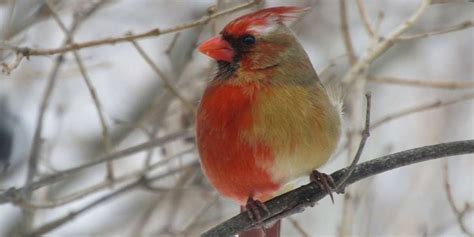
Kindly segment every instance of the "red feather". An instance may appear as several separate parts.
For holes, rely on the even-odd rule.
[[[222,33],[226,33],[232,35],[238,36],[248,34],[248,28],[252,26],[256,26],[267,25],[270,21],[283,22],[296,17],[296,14],[303,12],[307,9],[305,8],[290,6],[285,6],[283,7],[277,7],[269,8],[265,9],[242,16],[236,19],[231,22],[223,29]]]
[[[258,198],[280,189],[280,184],[273,182],[269,174],[259,166],[256,162],[271,162],[275,158],[270,148],[261,143],[249,144],[240,137],[241,132],[251,129],[253,123],[251,111],[257,92],[263,88],[253,82],[242,85],[232,85],[215,83],[207,88],[202,99],[196,123],[198,145],[201,159],[204,170],[211,183],[223,194],[244,205],[248,197],[254,195]]]
[[[249,197],[255,200],[265,201],[272,197],[290,179],[308,173],[329,158],[328,151],[336,146],[339,135],[340,121],[337,112],[330,104],[322,86],[318,85],[317,77],[306,54],[291,32],[283,23],[307,9],[298,7],[274,7],[248,14],[231,21],[223,30],[220,35],[206,42],[200,47],[200,51],[219,61],[219,69],[224,73],[233,72],[225,78],[218,77],[209,84],[204,93],[197,113],[196,128],[197,144],[203,169],[210,182],[220,193],[232,199],[244,206]],[[280,236],[280,220],[264,232],[259,229],[241,233],[241,237]],[[248,33],[254,36],[258,43],[248,48],[235,42]]]

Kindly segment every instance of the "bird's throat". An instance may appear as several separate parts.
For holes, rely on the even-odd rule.
[[[217,66],[218,70],[216,76],[213,78],[216,80],[226,80],[232,77],[239,68],[239,64],[234,62],[230,63],[225,61],[217,61]]]

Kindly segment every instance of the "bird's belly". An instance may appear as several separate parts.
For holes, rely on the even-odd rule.
[[[238,135],[229,133],[228,131],[215,131],[198,130],[198,134],[203,138],[199,139],[198,146],[200,153],[202,166],[205,173],[209,180],[218,191],[224,195],[233,199],[241,204],[245,204],[249,195],[260,200],[264,200],[280,188],[280,184],[274,182],[270,173],[259,164],[263,161],[271,163],[274,158],[272,151],[266,146],[262,144],[247,144],[239,139]]]
[[[282,89],[275,89],[267,93],[261,94],[257,100],[254,116],[254,127],[246,136],[249,141],[262,141],[267,145],[272,148],[274,159],[270,162],[262,162],[258,164],[270,173],[274,181],[283,184],[303,175],[307,175],[313,170],[326,163],[337,144],[340,134],[340,118],[338,113],[327,100],[325,96],[316,93],[301,87],[295,86]]]
[[[249,92],[248,87],[244,88],[232,86],[226,87],[210,87],[206,91],[197,114],[196,127],[198,148],[203,169],[209,180],[218,191],[224,195],[233,199],[241,204],[245,204],[249,195],[261,201],[280,188],[280,184],[274,182],[270,173],[258,163],[272,163],[274,155],[270,147],[260,141],[249,141],[244,138],[245,131],[251,130],[253,124],[252,108],[254,98],[253,93]]]
[[[300,87],[286,88],[282,91],[275,90],[261,91],[257,88],[251,90],[228,86],[229,87],[211,87],[206,90],[197,115],[196,126],[198,146],[202,166],[208,178],[218,191],[244,205],[249,195],[262,201],[270,197],[285,184],[293,179],[309,173],[323,164],[328,160],[338,141],[340,132],[338,113],[322,100],[315,98],[312,92]]]
[[[275,158],[273,162],[267,166],[267,170],[272,174],[272,178],[277,182],[284,184],[297,178],[305,175],[309,175],[311,171],[315,170],[325,164],[330,157],[332,151],[332,147],[330,148],[326,147],[322,147],[316,144],[310,148],[308,147],[304,147],[292,149],[288,152],[281,152],[275,154]]]

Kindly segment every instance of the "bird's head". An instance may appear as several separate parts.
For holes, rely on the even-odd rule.
[[[240,68],[246,70],[256,70],[268,68],[278,65],[284,61],[295,60],[294,55],[302,54],[306,55],[298,42],[290,30],[284,23],[288,20],[294,18],[306,9],[298,7],[275,7],[261,10],[242,16],[232,21],[226,25],[219,35],[208,40],[199,46],[198,50],[208,56],[216,60],[220,66],[228,66],[232,65],[233,68]]]

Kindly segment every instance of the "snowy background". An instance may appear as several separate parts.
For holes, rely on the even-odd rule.
[[[193,139],[193,111],[206,82],[213,72],[212,61],[194,50],[196,45],[218,32],[232,18],[257,8],[252,7],[182,31],[136,41],[151,58],[161,75],[157,74],[130,42],[103,45],[77,50],[101,102],[111,144],[107,150],[103,143],[101,123],[95,106],[72,52],[65,53],[44,118],[41,136],[37,180],[58,172],[71,169],[157,138],[180,133],[175,139],[155,147],[141,150],[113,162],[114,182],[107,182],[105,163],[88,168],[36,190],[30,203],[4,203],[0,205],[0,236],[10,236],[35,230],[50,222],[66,216],[130,184],[131,188],[91,207],[50,232],[47,236],[195,236],[238,213],[239,207],[230,201],[217,195],[200,171]],[[454,100],[458,101],[445,106],[433,105],[432,109],[407,115],[382,124],[372,130],[361,161],[412,148],[444,142],[474,138],[474,32],[471,28],[474,14],[474,3],[467,1],[434,1],[405,35],[442,30],[467,22],[471,26],[453,32],[399,42],[373,62],[368,71],[369,78],[409,80],[419,80],[429,85],[434,81],[463,85],[453,89],[383,83],[369,80],[364,91],[372,91],[372,122],[380,120],[396,112],[421,105]],[[469,204],[462,222],[469,231],[474,232],[474,160],[473,154],[426,162],[391,171],[355,184],[349,189],[348,196],[337,195],[334,206],[327,197],[314,207],[283,221],[283,236],[465,236],[448,201],[445,187],[444,166],[447,160],[452,197],[459,211]],[[0,128],[13,135],[13,148],[10,157],[0,157],[2,164],[9,160],[9,169],[0,175],[0,189],[2,193],[11,187],[21,188],[25,183],[28,163],[41,101],[56,58],[56,54],[36,56],[25,59],[9,74],[0,74]],[[227,9],[241,2],[202,0],[153,1],[149,0],[111,0],[102,2],[94,12],[83,21],[73,36],[76,43],[145,32],[154,28],[165,29],[194,21],[213,12]],[[310,10],[299,19],[292,26],[323,80],[340,80],[349,68],[346,50],[341,32],[339,1],[320,0],[296,1],[266,1],[258,7],[285,5],[312,6]],[[59,48],[66,37],[43,1],[13,0],[0,0],[0,62],[13,64],[16,56],[9,48],[13,46],[47,49]],[[365,5],[369,19],[381,37],[388,35],[416,11],[421,1],[409,0],[366,0]],[[349,31],[356,56],[363,57],[373,42],[365,29],[355,1],[346,1]],[[73,20],[73,15],[100,1],[50,1],[67,28]],[[345,166],[348,158],[347,150],[343,150],[320,170],[330,173]],[[147,177],[155,177],[171,170],[178,170],[145,185],[139,182],[145,168]],[[24,207],[34,213],[32,225],[25,225]],[[184,102],[176,97],[165,84],[166,79],[184,98]],[[341,150],[346,141],[345,137],[341,142]]]

